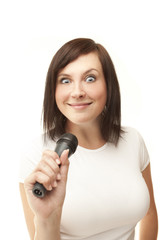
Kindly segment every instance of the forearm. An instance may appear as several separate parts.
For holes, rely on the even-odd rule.
[[[55,217],[51,219],[48,220],[44,219],[40,219],[35,217],[35,233],[34,240],[60,240],[60,217]]]
[[[140,225],[139,240],[157,240],[158,230],[158,221],[157,212],[155,211],[151,213],[149,213],[141,220]]]

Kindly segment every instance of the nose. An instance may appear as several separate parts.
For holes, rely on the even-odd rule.
[[[75,83],[72,89],[71,96],[71,97],[75,98],[79,99],[77,98],[81,98],[85,97],[86,94],[81,83]]]

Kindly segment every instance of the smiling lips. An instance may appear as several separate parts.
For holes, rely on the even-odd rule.
[[[93,103],[91,102],[87,103],[77,103],[67,104],[70,106],[76,109],[83,109],[87,107]]]

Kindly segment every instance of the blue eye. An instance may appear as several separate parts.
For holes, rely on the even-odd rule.
[[[68,79],[61,79],[61,83],[64,84],[70,83],[70,80]]]
[[[86,78],[86,82],[93,82],[97,79],[93,76],[89,76]]]

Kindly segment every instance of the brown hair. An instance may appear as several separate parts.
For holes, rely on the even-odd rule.
[[[120,92],[119,85],[113,63],[108,53],[105,48],[101,45],[96,43],[91,39],[85,38],[78,38],[68,42],[61,47],[54,56],[50,64],[47,75],[46,80],[44,99],[43,106],[43,127],[46,135],[53,140],[58,137],[65,132],[65,124],[66,118],[59,110],[56,103],[55,98],[55,93],[57,77],[58,73],[68,64],[76,59],[81,55],[87,54],[91,52],[96,52],[102,65],[102,67],[107,87],[107,100],[105,109],[102,114],[101,129],[102,135],[105,140],[112,143],[117,144],[121,133],[121,109]]]

